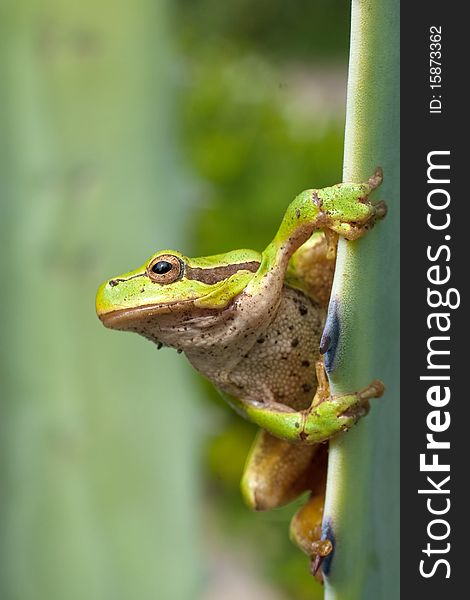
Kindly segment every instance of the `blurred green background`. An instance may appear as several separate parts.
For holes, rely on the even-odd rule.
[[[276,600],[320,598],[323,592],[309,575],[307,559],[288,542],[288,524],[295,506],[263,514],[252,514],[242,503],[238,481],[255,430],[227,408],[210,386],[193,374],[182,356],[156,348],[141,338],[104,330],[94,314],[94,291],[103,280],[137,266],[157,249],[171,247],[190,255],[217,253],[237,247],[263,248],[271,238],[289,201],[304,188],[341,181],[349,17],[349,3],[341,0],[247,2],[243,0],[110,1],[2,0],[0,7],[0,167],[2,263],[0,473],[0,599],[5,600],[237,599]]]

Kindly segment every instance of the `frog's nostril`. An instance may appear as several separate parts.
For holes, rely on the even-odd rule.
[[[110,287],[114,287],[118,285],[119,281],[114,279],[109,281],[109,285]]]

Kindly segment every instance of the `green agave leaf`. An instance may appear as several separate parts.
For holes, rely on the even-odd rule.
[[[0,36],[1,125],[0,164],[2,188],[0,227],[3,260],[2,330],[0,450],[0,598],[28,600],[110,600],[170,598],[180,600],[197,597],[203,582],[198,526],[197,420],[200,416],[192,380],[183,373],[184,363],[175,353],[155,353],[155,346],[104,330],[94,312],[94,296],[100,282],[148,255],[150,250],[170,243],[184,245],[181,236],[186,209],[182,187],[189,184],[178,156],[176,116],[171,105],[174,94],[169,6],[165,1],[141,0],[125,3],[111,1],[20,0],[1,3]]]
[[[395,600],[399,593],[399,3],[394,0],[353,0],[343,181],[360,181],[368,178],[377,165],[384,169],[384,182],[371,198],[386,200],[389,210],[387,218],[359,242],[340,241],[330,309],[330,324],[336,319],[339,336],[330,379],[334,393],[345,393],[366,386],[372,379],[380,378],[386,385],[385,397],[372,401],[371,413],[351,431],[331,443],[324,522],[325,532],[335,538],[336,549],[332,559],[324,565],[326,574],[325,599],[330,600]]]

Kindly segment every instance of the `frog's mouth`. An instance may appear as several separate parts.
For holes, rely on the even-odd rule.
[[[133,330],[144,325],[149,325],[154,322],[154,318],[166,315],[178,314],[180,316],[186,312],[191,313],[194,306],[194,300],[188,300],[186,301],[174,302],[163,304],[152,304],[136,307],[112,310],[101,310],[97,307],[97,314],[104,326],[110,329],[121,330]]]

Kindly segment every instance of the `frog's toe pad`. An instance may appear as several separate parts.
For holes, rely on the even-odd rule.
[[[387,204],[382,200],[375,203],[373,205],[375,210],[375,214],[374,216],[375,220],[382,219],[387,215],[388,209]]]
[[[383,170],[382,168],[378,166],[375,170],[373,175],[369,178],[368,183],[372,190],[373,189],[374,189],[381,185],[383,181]]]
[[[378,380],[373,380],[369,385],[358,393],[358,398],[362,401],[368,400],[372,398],[378,398],[382,396],[385,390],[385,387],[382,381]]]
[[[328,539],[324,539],[313,543],[312,546],[316,546],[316,553],[310,557],[310,568],[312,574],[318,582],[323,583],[323,575],[321,567],[325,558],[331,554],[333,550],[333,546],[332,542]]]

